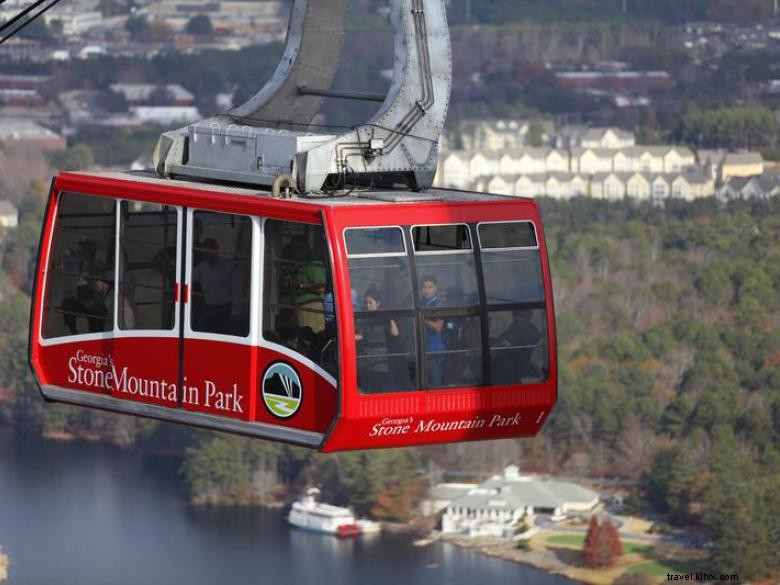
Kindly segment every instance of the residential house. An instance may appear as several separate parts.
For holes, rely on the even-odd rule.
[[[634,134],[615,127],[591,127],[579,125],[569,125],[563,127],[555,133],[551,142],[554,147],[563,149],[580,148],[607,148],[616,149],[634,146],[636,142]]]
[[[516,195],[514,182],[511,176],[503,175],[497,175],[489,179],[488,179],[483,183],[478,180],[478,185],[481,185],[478,190],[499,195]]]
[[[545,144],[548,140],[548,134],[551,130],[551,123],[541,120],[509,120],[503,119],[475,120],[464,120],[459,127],[460,136],[463,148],[469,150],[497,150],[516,149],[528,146],[529,136],[534,126],[540,127],[542,131],[538,138]]]
[[[0,143],[7,144],[28,144],[45,151],[64,151],[67,146],[65,138],[53,131],[40,125],[36,121],[21,119],[0,119]]]
[[[765,162],[762,156],[759,152],[742,152],[740,153],[727,153],[723,161],[721,171],[721,180],[726,181],[733,177],[748,177],[762,175],[765,169]]]
[[[500,173],[500,155],[495,151],[482,152],[472,153],[468,163],[468,169],[469,183],[473,182],[474,178],[485,176],[494,175]]]
[[[453,151],[448,153],[444,153],[439,160],[439,168],[436,179],[436,185],[441,187],[463,189],[468,189],[472,182],[469,168],[470,158],[470,154],[466,151]]]
[[[586,148],[576,147],[571,150],[570,172],[587,175],[599,173],[608,173],[613,171],[613,160],[615,155],[615,151],[610,149],[594,148]]]
[[[0,200],[0,228],[16,228],[18,225],[18,210],[12,203],[6,200]]]
[[[722,199],[726,200],[745,199],[765,199],[772,197],[780,196],[780,174],[774,173],[764,173],[764,174],[751,177],[732,177],[724,184],[718,192],[718,196]]]
[[[685,169],[695,165],[696,158],[692,150],[686,147],[664,146],[637,146],[619,150],[615,155],[614,170],[618,172],[667,173],[680,173]]]
[[[761,175],[765,170],[765,162],[760,152],[729,152],[725,150],[700,150],[697,157],[699,165],[706,168],[711,177],[720,183],[724,183],[733,177],[749,177]]]
[[[518,178],[515,182],[515,195],[525,197],[539,197],[544,195],[546,191],[546,186],[545,175],[535,174],[537,175],[524,175]]]
[[[647,200],[651,199],[652,193],[652,180],[650,176],[639,173],[634,173],[626,180],[626,188],[627,196],[633,199],[642,200]]]
[[[598,148],[619,149],[634,146],[636,142],[634,134],[629,132],[624,131],[618,128],[607,127],[605,128],[589,128],[582,136],[579,146],[586,148]]]
[[[595,173],[591,178],[590,195],[592,198],[614,200],[623,199],[626,195],[626,188],[627,174],[623,173],[605,172]]]

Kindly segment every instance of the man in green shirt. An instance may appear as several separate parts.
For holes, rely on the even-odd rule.
[[[297,318],[299,328],[309,327],[315,335],[321,333],[325,328],[324,307],[323,303],[326,285],[326,270],[322,253],[316,248],[305,255],[307,262],[296,271],[294,279],[295,283],[294,302],[297,308]]]

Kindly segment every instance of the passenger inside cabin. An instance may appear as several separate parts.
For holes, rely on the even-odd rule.
[[[434,388],[442,385],[442,355],[446,348],[444,336],[445,321],[440,318],[428,318],[424,320],[425,326],[425,341],[427,357],[428,387]],[[420,305],[422,310],[441,307],[437,279],[431,275],[426,275],[421,281],[420,289],[421,293]]]
[[[359,357],[358,382],[359,386],[369,392],[379,392],[392,389],[394,381],[391,377],[391,368],[392,340],[399,337],[400,333],[399,327],[394,319],[364,317],[356,320],[356,332],[357,352]],[[364,311],[373,313],[379,311],[382,304],[382,296],[379,290],[373,286],[365,292]]]
[[[193,268],[192,281],[199,284],[203,292],[203,297],[202,301],[193,312],[193,329],[200,332],[204,332],[229,335],[235,333],[235,325],[240,315],[243,303],[241,288],[238,273],[235,268],[233,262],[220,256],[219,245],[215,239],[209,238],[203,241],[201,252],[204,259]]]
[[[78,335],[77,318],[85,317],[89,334],[106,330],[106,318],[108,314],[107,302],[111,289],[110,280],[106,278],[105,267],[97,260],[98,246],[94,240],[88,239],[78,242],[79,249],[63,260],[63,267],[64,271],[74,277],[73,296],[63,299],[62,308],[64,321],[71,335]]]
[[[315,245],[313,249],[309,249],[307,237],[300,236],[293,239],[293,258],[299,265],[290,283],[294,291],[293,298],[296,307],[297,323],[300,329],[308,327],[316,335],[322,333],[325,329],[324,300],[326,284],[326,271],[321,246]]]
[[[512,311],[512,322],[507,328],[491,345],[496,348],[506,348],[506,351],[500,351],[494,376],[500,383],[520,383],[542,378],[541,368],[534,362],[534,355],[542,339],[539,330],[533,321],[534,312],[525,310]]]

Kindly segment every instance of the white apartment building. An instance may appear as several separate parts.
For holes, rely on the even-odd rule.
[[[673,198],[691,200],[715,195],[715,182],[703,173],[695,172],[655,174],[649,173],[625,173],[608,172],[589,175],[571,173],[557,173],[522,175],[497,175],[478,178],[474,186],[476,191],[523,197],[539,197],[544,196],[559,199],[567,199],[578,196],[583,196],[601,199],[618,200],[626,198],[657,201]]]

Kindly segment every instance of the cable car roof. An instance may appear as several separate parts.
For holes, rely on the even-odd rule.
[[[272,201],[302,203],[318,207],[367,206],[403,204],[466,203],[530,200],[530,199],[513,196],[479,193],[446,189],[433,189],[423,192],[417,192],[406,190],[376,190],[361,188],[345,194],[294,194],[286,199],[275,199],[269,191],[222,183],[211,183],[186,179],[160,178],[151,171],[109,171],[105,172],[93,172],[63,173],[59,175],[57,182],[81,182],[93,179],[101,182],[110,181],[119,181],[131,183],[140,183],[155,187],[171,187],[206,192],[216,195],[240,196],[250,198],[260,198]],[[126,198],[133,199],[131,191]],[[72,188],[69,184],[64,187]]]

